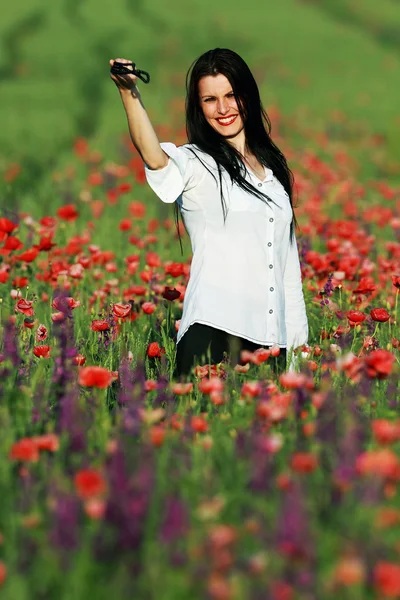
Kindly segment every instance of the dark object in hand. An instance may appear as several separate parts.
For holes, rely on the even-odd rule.
[[[142,80],[146,85],[150,80],[150,76],[148,72],[136,69],[135,63],[119,63],[116,60],[110,70],[111,73],[115,75],[133,74]],[[127,67],[132,67],[133,69],[129,68]]]

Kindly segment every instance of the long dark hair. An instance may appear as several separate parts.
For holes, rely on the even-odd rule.
[[[215,160],[218,170],[222,209],[225,223],[227,211],[222,189],[222,167],[226,170],[232,181],[244,190],[253,194],[264,202],[274,202],[269,196],[261,192],[245,179],[245,166],[239,151],[212,127],[206,120],[200,103],[198,85],[202,77],[223,74],[230,82],[238,106],[238,110],[243,121],[247,148],[261,164],[271,169],[288,194],[292,210],[292,203],[294,177],[283,154],[271,139],[271,121],[262,105],[257,84],[246,62],[235,52],[229,49],[217,48],[206,52],[193,62],[186,76],[186,128],[188,143],[196,146]],[[290,228],[290,240],[293,241],[294,229],[297,224],[294,212]],[[182,248],[178,222],[178,206],[175,202],[175,216],[179,239]],[[199,156],[192,150],[199,160]]]

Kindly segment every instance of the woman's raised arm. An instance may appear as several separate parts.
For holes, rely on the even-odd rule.
[[[161,148],[160,143],[145,109],[138,89],[136,85],[137,78],[134,74],[115,75],[110,72],[110,76],[119,90],[128,121],[129,130],[132,141],[139,154],[144,162],[150,169],[157,170],[166,166],[168,162],[168,156]],[[129,65],[133,62],[122,58],[110,59],[110,67],[116,61]]]

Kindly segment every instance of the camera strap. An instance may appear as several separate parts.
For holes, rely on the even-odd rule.
[[[150,76],[148,72],[141,70],[136,69],[135,63],[128,64],[115,61],[113,65],[110,70],[111,73],[115,75],[129,74],[133,74],[142,80],[146,85],[150,80]],[[132,66],[133,70],[129,68],[127,68]]]

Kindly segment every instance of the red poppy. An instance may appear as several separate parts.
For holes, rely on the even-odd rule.
[[[146,211],[146,207],[143,203],[138,201],[134,201],[129,204],[128,209],[129,211],[134,217],[139,218],[143,218],[145,215]]]
[[[20,312],[27,316],[33,316],[34,314],[33,305],[33,301],[29,301],[25,299],[22,298],[17,301],[17,303],[15,306],[15,312]]]
[[[362,311],[351,310],[346,313],[347,318],[350,322],[357,323],[357,324],[362,322],[366,319],[366,315]]]
[[[0,586],[2,586],[5,581],[7,577],[7,570],[6,566],[4,562],[0,560]]]
[[[394,443],[400,439],[400,421],[390,421],[386,419],[377,419],[372,422],[372,431],[375,439],[377,443],[382,445]]]
[[[24,245],[19,239],[13,236],[8,236],[5,242],[3,247],[8,250],[20,250]]]
[[[377,286],[374,281],[371,277],[362,277],[356,288],[353,291],[353,293],[366,294],[376,291],[377,287]]]
[[[372,475],[377,477],[390,478],[397,473],[399,466],[399,460],[395,452],[389,448],[379,448],[376,450],[369,450],[361,453],[356,460],[356,470],[361,476]]]
[[[156,306],[154,303],[150,302],[144,302],[141,307],[144,313],[147,314],[151,314],[155,311],[156,307]]]
[[[165,273],[173,277],[179,277],[183,275],[184,271],[184,265],[185,264],[181,263],[171,262],[173,263],[166,264],[165,267]]]
[[[47,345],[44,345],[40,346],[36,346],[33,348],[33,352],[36,357],[43,358],[50,358],[50,356],[51,346]]]
[[[47,338],[48,334],[48,331],[45,325],[41,324],[40,324],[36,331],[36,332],[35,336],[37,341],[43,341]]]
[[[4,217],[0,217],[0,231],[9,234],[15,229],[19,226],[8,219]]]
[[[33,328],[35,324],[35,319],[28,317],[27,316],[24,320],[24,327],[31,329],[33,329]]]
[[[400,290],[400,275],[392,275],[392,282],[395,287],[399,290]]]
[[[310,453],[304,452],[297,452],[292,456],[291,461],[291,467],[295,472],[300,473],[311,473],[317,468],[318,464],[318,460],[316,456]]]
[[[104,494],[106,490],[106,483],[102,475],[94,469],[86,469],[78,472],[74,478],[74,483],[78,496],[85,500],[91,498],[100,496]]]
[[[147,355],[152,358],[156,357],[157,358],[161,358],[162,354],[164,354],[165,350],[161,348],[157,342],[153,342],[149,344],[147,351]]]
[[[383,595],[388,598],[398,598],[400,594],[400,565],[386,561],[378,561],[374,568],[373,575],[375,588],[377,589],[378,593]]]
[[[205,433],[208,429],[208,424],[206,420],[203,416],[197,415],[199,416],[193,416],[191,419],[191,428],[196,432],[200,432]]]
[[[36,246],[39,251],[48,251],[52,249],[53,247],[57,245],[57,244],[53,242],[51,237],[49,236],[42,236],[37,246]]]
[[[65,306],[65,302],[68,307],[68,308],[73,309],[80,306],[80,301],[76,301],[71,297],[55,296],[52,302],[52,308],[56,310],[62,310],[63,306]]]
[[[73,359],[74,364],[79,365],[77,366],[82,366],[84,365],[86,361],[86,357],[85,356],[81,354],[77,354]]]
[[[390,316],[388,312],[383,308],[381,308],[371,309],[370,314],[371,318],[375,321],[380,322],[385,322],[389,320]]]
[[[43,434],[39,436],[35,436],[33,439],[39,450],[45,450],[51,452],[56,452],[59,448],[59,439],[57,435],[53,433],[46,433],[48,434]]]
[[[12,282],[12,285],[16,288],[23,288],[27,286],[29,282],[29,280],[27,277],[17,276],[17,278],[16,276]]]
[[[173,288],[167,286],[162,294],[163,298],[164,298],[169,301],[173,301],[179,298],[181,294],[179,291],[174,288]]]
[[[132,309],[132,305],[128,303],[128,304],[115,303],[112,308],[113,314],[116,318],[124,318],[128,316]]]
[[[32,262],[35,260],[39,253],[39,251],[36,247],[32,247],[34,248],[29,249],[18,255],[17,254],[15,258],[21,261],[28,262],[26,263]]]
[[[55,218],[50,216],[45,216],[40,219],[39,222],[43,227],[50,228],[54,228],[57,224],[57,222]]]
[[[131,229],[132,225],[132,221],[129,219],[122,219],[119,224],[119,230],[122,231],[128,231]]]
[[[79,384],[85,387],[107,388],[111,385],[112,381],[116,378],[114,373],[100,366],[87,366],[89,367],[84,367],[79,370]]]
[[[149,267],[159,267],[161,264],[161,259],[157,252],[148,252],[146,255],[145,259],[146,263]]]
[[[93,320],[91,325],[91,329],[94,331],[103,331],[111,329],[109,323],[105,320],[104,319],[102,320]]]
[[[74,204],[68,204],[58,208],[57,213],[57,214],[61,220],[62,219],[66,221],[75,221],[79,215],[79,214]]]
[[[39,459],[39,450],[37,445],[34,439],[30,438],[22,438],[22,439],[14,443],[11,448],[9,455],[9,458],[13,460],[28,462],[37,462]]]
[[[117,188],[120,194],[127,193],[131,191],[132,187],[130,183],[128,182],[123,182],[119,184],[118,188]]]
[[[382,349],[375,349],[370,354],[365,357],[365,363],[367,375],[372,378],[383,379],[387,377],[392,372],[393,366],[395,362],[395,356],[390,352],[386,350]]]

